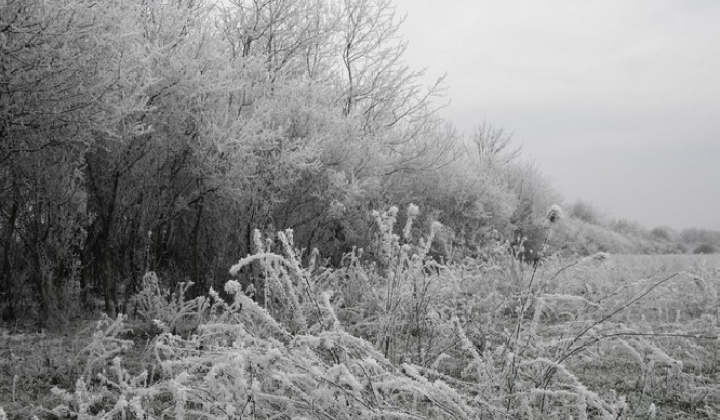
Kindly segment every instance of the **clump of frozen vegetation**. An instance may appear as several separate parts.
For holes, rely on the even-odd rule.
[[[86,351],[88,362],[74,389],[54,390],[56,402],[50,412],[59,417],[98,418],[295,418],[299,419],[386,418],[466,419],[497,418],[658,418],[681,402],[695,415],[711,418],[720,410],[720,391],[710,378],[718,373],[716,347],[718,340],[717,285],[680,272],[659,280],[637,281],[616,288],[587,274],[613,263],[607,253],[563,263],[545,254],[529,265],[520,259],[521,250],[500,242],[485,262],[448,266],[427,256],[443,226],[434,223],[428,236],[412,241],[413,219],[420,211],[411,204],[400,236],[394,233],[399,209],[374,213],[378,228],[373,265],[362,262],[360,249],[347,255],[341,268],[318,267],[316,255],[303,265],[292,240],[292,231],[279,232],[282,253],[273,253],[259,231],[255,236],[256,253],[243,258],[230,270],[233,274],[254,264],[264,280],[263,303],[235,279],[227,282],[223,291],[189,301],[165,297],[149,276],[144,290],[135,298],[144,317],[157,314],[161,332],[146,346],[144,370],[125,367],[124,355],[133,344],[122,336],[131,325],[124,316],[102,321]],[[192,318],[193,330],[176,333],[168,325]],[[547,235],[551,235],[559,214],[553,208],[548,214]],[[658,315],[641,302],[650,298],[663,308]],[[603,377],[617,381],[609,388],[601,382]],[[674,291],[682,304],[664,296]],[[158,311],[150,312],[147,303],[154,301]],[[689,293],[690,286],[703,289],[703,293]]]

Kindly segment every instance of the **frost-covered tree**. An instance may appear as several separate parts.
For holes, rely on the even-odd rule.
[[[19,302],[37,302],[38,319],[51,320],[61,313],[64,300],[77,276],[78,254],[91,216],[87,211],[87,196],[83,188],[82,156],[94,143],[93,130],[97,130],[114,117],[102,104],[105,95],[112,85],[114,77],[104,65],[106,46],[113,41],[100,11],[91,9],[88,2],[71,0],[52,2],[40,0],[16,1],[10,0],[0,6],[0,102],[0,163],[2,231],[2,266],[0,270],[1,304],[4,318],[11,319],[28,308],[18,307]]]
[[[463,149],[458,135],[435,115],[440,82],[424,87],[418,72],[404,62],[406,44],[399,32],[401,22],[389,0],[139,1],[110,0],[101,6],[85,0],[18,0],[2,3],[2,100],[0,104],[0,197],[0,281],[3,312],[12,319],[22,301],[38,314],[78,307],[66,303],[75,298],[89,307],[94,298],[102,298],[101,308],[110,314],[123,309],[128,298],[138,291],[143,273],[152,269],[170,286],[188,277],[196,284],[190,293],[200,293],[226,280],[225,268],[235,257],[255,252],[251,234],[256,229],[272,232],[291,228],[306,258],[316,246],[336,264],[352,246],[367,246],[376,233],[370,210],[417,201],[428,209],[425,224],[441,218],[464,246],[478,239],[478,232],[507,231],[517,202],[508,180],[507,138],[499,131],[480,132],[474,155]],[[243,283],[258,282],[255,264],[241,271]],[[492,165],[481,157],[488,154],[498,157]]]

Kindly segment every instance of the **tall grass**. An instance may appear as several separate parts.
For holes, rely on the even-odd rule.
[[[659,257],[636,260],[599,254],[590,258],[563,260],[546,250],[530,264],[522,261],[523,250],[504,243],[494,244],[483,260],[448,265],[428,257],[441,225],[433,224],[424,238],[412,224],[418,210],[410,206],[405,227],[396,227],[398,208],[375,214],[379,232],[373,250],[355,250],[347,255],[339,268],[320,267],[316,252],[304,265],[294,245],[291,231],[279,232],[275,239],[255,235],[256,253],[240,260],[231,270],[233,274],[251,264],[262,277],[263,290],[244,289],[231,279],[222,291],[192,300],[185,299],[186,285],[174,293],[162,290],[151,274],[146,275],[144,290],[133,299],[133,316],[101,321],[90,343],[80,352],[83,366],[73,388],[58,389],[35,412],[51,417],[74,418],[388,418],[466,419],[517,418],[716,418],[720,412],[720,372],[718,302],[720,267],[717,260],[697,259],[692,261]],[[152,337],[141,356],[131,351],[139,327]],[[363,257],[366,251],[375,255],[372,263]]]

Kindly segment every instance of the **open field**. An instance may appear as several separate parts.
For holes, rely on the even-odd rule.
[[[575,280],[584,289],[590,301],[599,303],[602,308],[625,308],[601,324],[597,343],[589,344],[587,349],[574,360],[566,360],[568,369],[576,373],[580,381],[592,389],[611,389],[625,396],[636,417],[643,418],[650,404],[655,404],[657,418],[716,418],[720,413],[720,354],[718,293],[720,289],[720,258],[713,256],[670,255],[666,256],[617,256],[598,267],[591,267],[580,273],[559,276],[570,284]],[[608,314],[602,311],[592,319]],[[566,323],[563,328],[572,328]]]
[[[383,268],[367,269],[352,261],[334,272],[298,268],[297,273],[282,269],[279,258],[266,265],[268,280],[285,289],[265,311],[238,293],[234,301],[169,299],[158,289],[149,288],[138,299],[138,315],[126,322],[104,320],[96,331],[89,322],[61,332],[34,334],[3,330],[0,345],[0,405],[10,418],[170,418],[370,418],[625,418],[629,419],[716,418],[720,415],[720,330],[718,299],[720,288],[720,256],[598,256],[573,260],[549,260],[537,269],[500,255],[484,263],[433,270],[402,253]],[[151,319],[161,319],[163,324],[153,325]],[[292,265],[292,254],[282,260]],[[321,293],[333,288],[333,296]]]

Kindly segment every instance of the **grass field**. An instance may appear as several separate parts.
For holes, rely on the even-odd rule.
[[[603,308],[625,308],[604,322],[599,337],[607,337],[589,346],[582,356],[566,362],[569,369],[577,374],[582,383],[593,389],[611,389],[625,396],[631,408],[632,417],[643,418],[652,403],[655,407],[657,418],[717,418],[720,414],[720,355],[719,324],[720,259],[716,256],[669,255],[665,256],[617,256],[597,267],[590,267],[577,273],[563,273],[557,280],[570,284],[574,281],[584,290],[591,301],[601,304]]]
[[[483,263],[429,270],[417,260],[398,258],[383,271],[352,264],[333,272],[297,268],[297,275],[268,263],[268,279],[284,290],[266,312],[237,296],[235,303],[167,299],[161,291],[145,293],[141,315],[126,321],[78,322],[62,331],[39,334],[19,331],[7,325],[0,338],[0,405],[9,418],[192,418],[592,418],[663,419],[720,417],[720,256],[600,256],[581,259],[549,259],[538,270],[503,256]],[[165,324],[154,325],[152,319],[161,319]],[[321,291],[334,289],[332,297]]]

